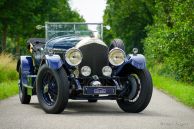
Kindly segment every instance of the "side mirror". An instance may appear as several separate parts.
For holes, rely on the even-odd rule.
[[[40,30],[46,26],[38,25],[36,27],[37,30]]]
[[[112,28],[108,25],[104,27],[108,30],[109,30]]]

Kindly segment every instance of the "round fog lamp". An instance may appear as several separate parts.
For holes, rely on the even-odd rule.
[[[111,76],[112,72],[112,68],[109,66],[104,66],[102,70],[103,75],[106,76]]]
[[[81,69],[81,74],[84,76],[89,76],[91,73],[91,68],[88,66],[83,66]]]

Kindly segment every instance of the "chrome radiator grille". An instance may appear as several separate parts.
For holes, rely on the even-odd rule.
[[[79,48],[81,51],[83,55],[83,59],[81,65],[80,63],[79,68],[80,74],[81,72],[81,68],[84,66],[88,66],[90,67],[92,71],[91,76],[94,75],[102,76],[102,68],[107,65],[108,65],[108,47],[100,44],[94,43],[90,44],[88,44],[83,46]],[[81,74],[79,75],[82,76]]]

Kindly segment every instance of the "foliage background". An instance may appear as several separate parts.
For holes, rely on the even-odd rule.
[[[161,66],[157,73],[165,76],[192,83],[194,83],[194,4],[193,0],[107,0],[107,5],[103,15],[104,25],[111,25],[111,31],[105,30],[104,34],[104,38],[107,43],[110,43],[112,38],[120,38],[124,40],[127,52],[130,53],[133,47],[137,47],[141,53],[145,54],[147,58],[148,66],[159,65]],[[62,22],[84,21],[83,17],[77,12],[72,10],[69,5],[68,0],[33,0],[29,1],[23,0],[0,0],[0,43],[1,41],[0,52],[8,52],[14,55],[20,55],[26,53],[25,43],[29,37],[44,37],[44,30],[36,30],[35,26],[40,24],[43,25],[45,21],[64,21]]]
[[[194,82],[194,4],[193,0],[121,0],[123,1],[115,0],[107,0],[107,5],[104,16],[104,20],[105,24],[109,24],[112,28],[111,31],[105,31],[105,40],[109,43],[111,38],[119,38],[123,39],[127,47],[127,51],[130,52],[134,46],[141,50],[139,51],[145,54],[147,58],[148,66],[153,67],[153,65],[159,65],[161,66],[157,73],[165,76],[172,77],[176,79],[192,83]]]
[[[26,53],[25,44],[28,38],[33,37],[44,37],[44,30],[36,30],[35,27],[37,25],[44,25],[45,21],[56,22],[54,21],[61,22],[73,22],[84,21],[83,17],[79,15],[79,13],[75,11],[71,10],[70,6],[69,5],[68,0],[29,0],[31,1],[25,0],[0,0],[0,27],[1,33],[0,31],[1,47],[0,52],[10,52],[15,55],[16,54],[20,55]]]

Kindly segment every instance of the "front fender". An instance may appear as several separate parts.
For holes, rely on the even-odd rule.
[[[60,68],[63,64],[63,61],[62,61],[60,56],[58,55],[45,55],[45,59],[46,63],[49,67],[50,68],[56,70]]]
[[[116,75],[119,73],[125,68],[129,66],[132,66],[138,69],[145,69],[146,67],[146,62],[145,58],[142,54],[132,55],[134,54],[129,54],[125,59],[124,63],[120,66],[118,68],[116,71]]]
[[[27,85],[27,76],[29,75],[33,75],[34,73],[33,61],[31,56],[20,56],[20,58],[17,64],[17,70],[19,73],[19,68],[21,68],[21,75],[22,79],[21,79],[23,84]]]
[[[130,54],[126,57],[125,61],[126,65],[128,63],[137,68],[138,69],[145,69],[146,67],[146,62],[145,58],[142,54],[132,55],[134,54]]]

